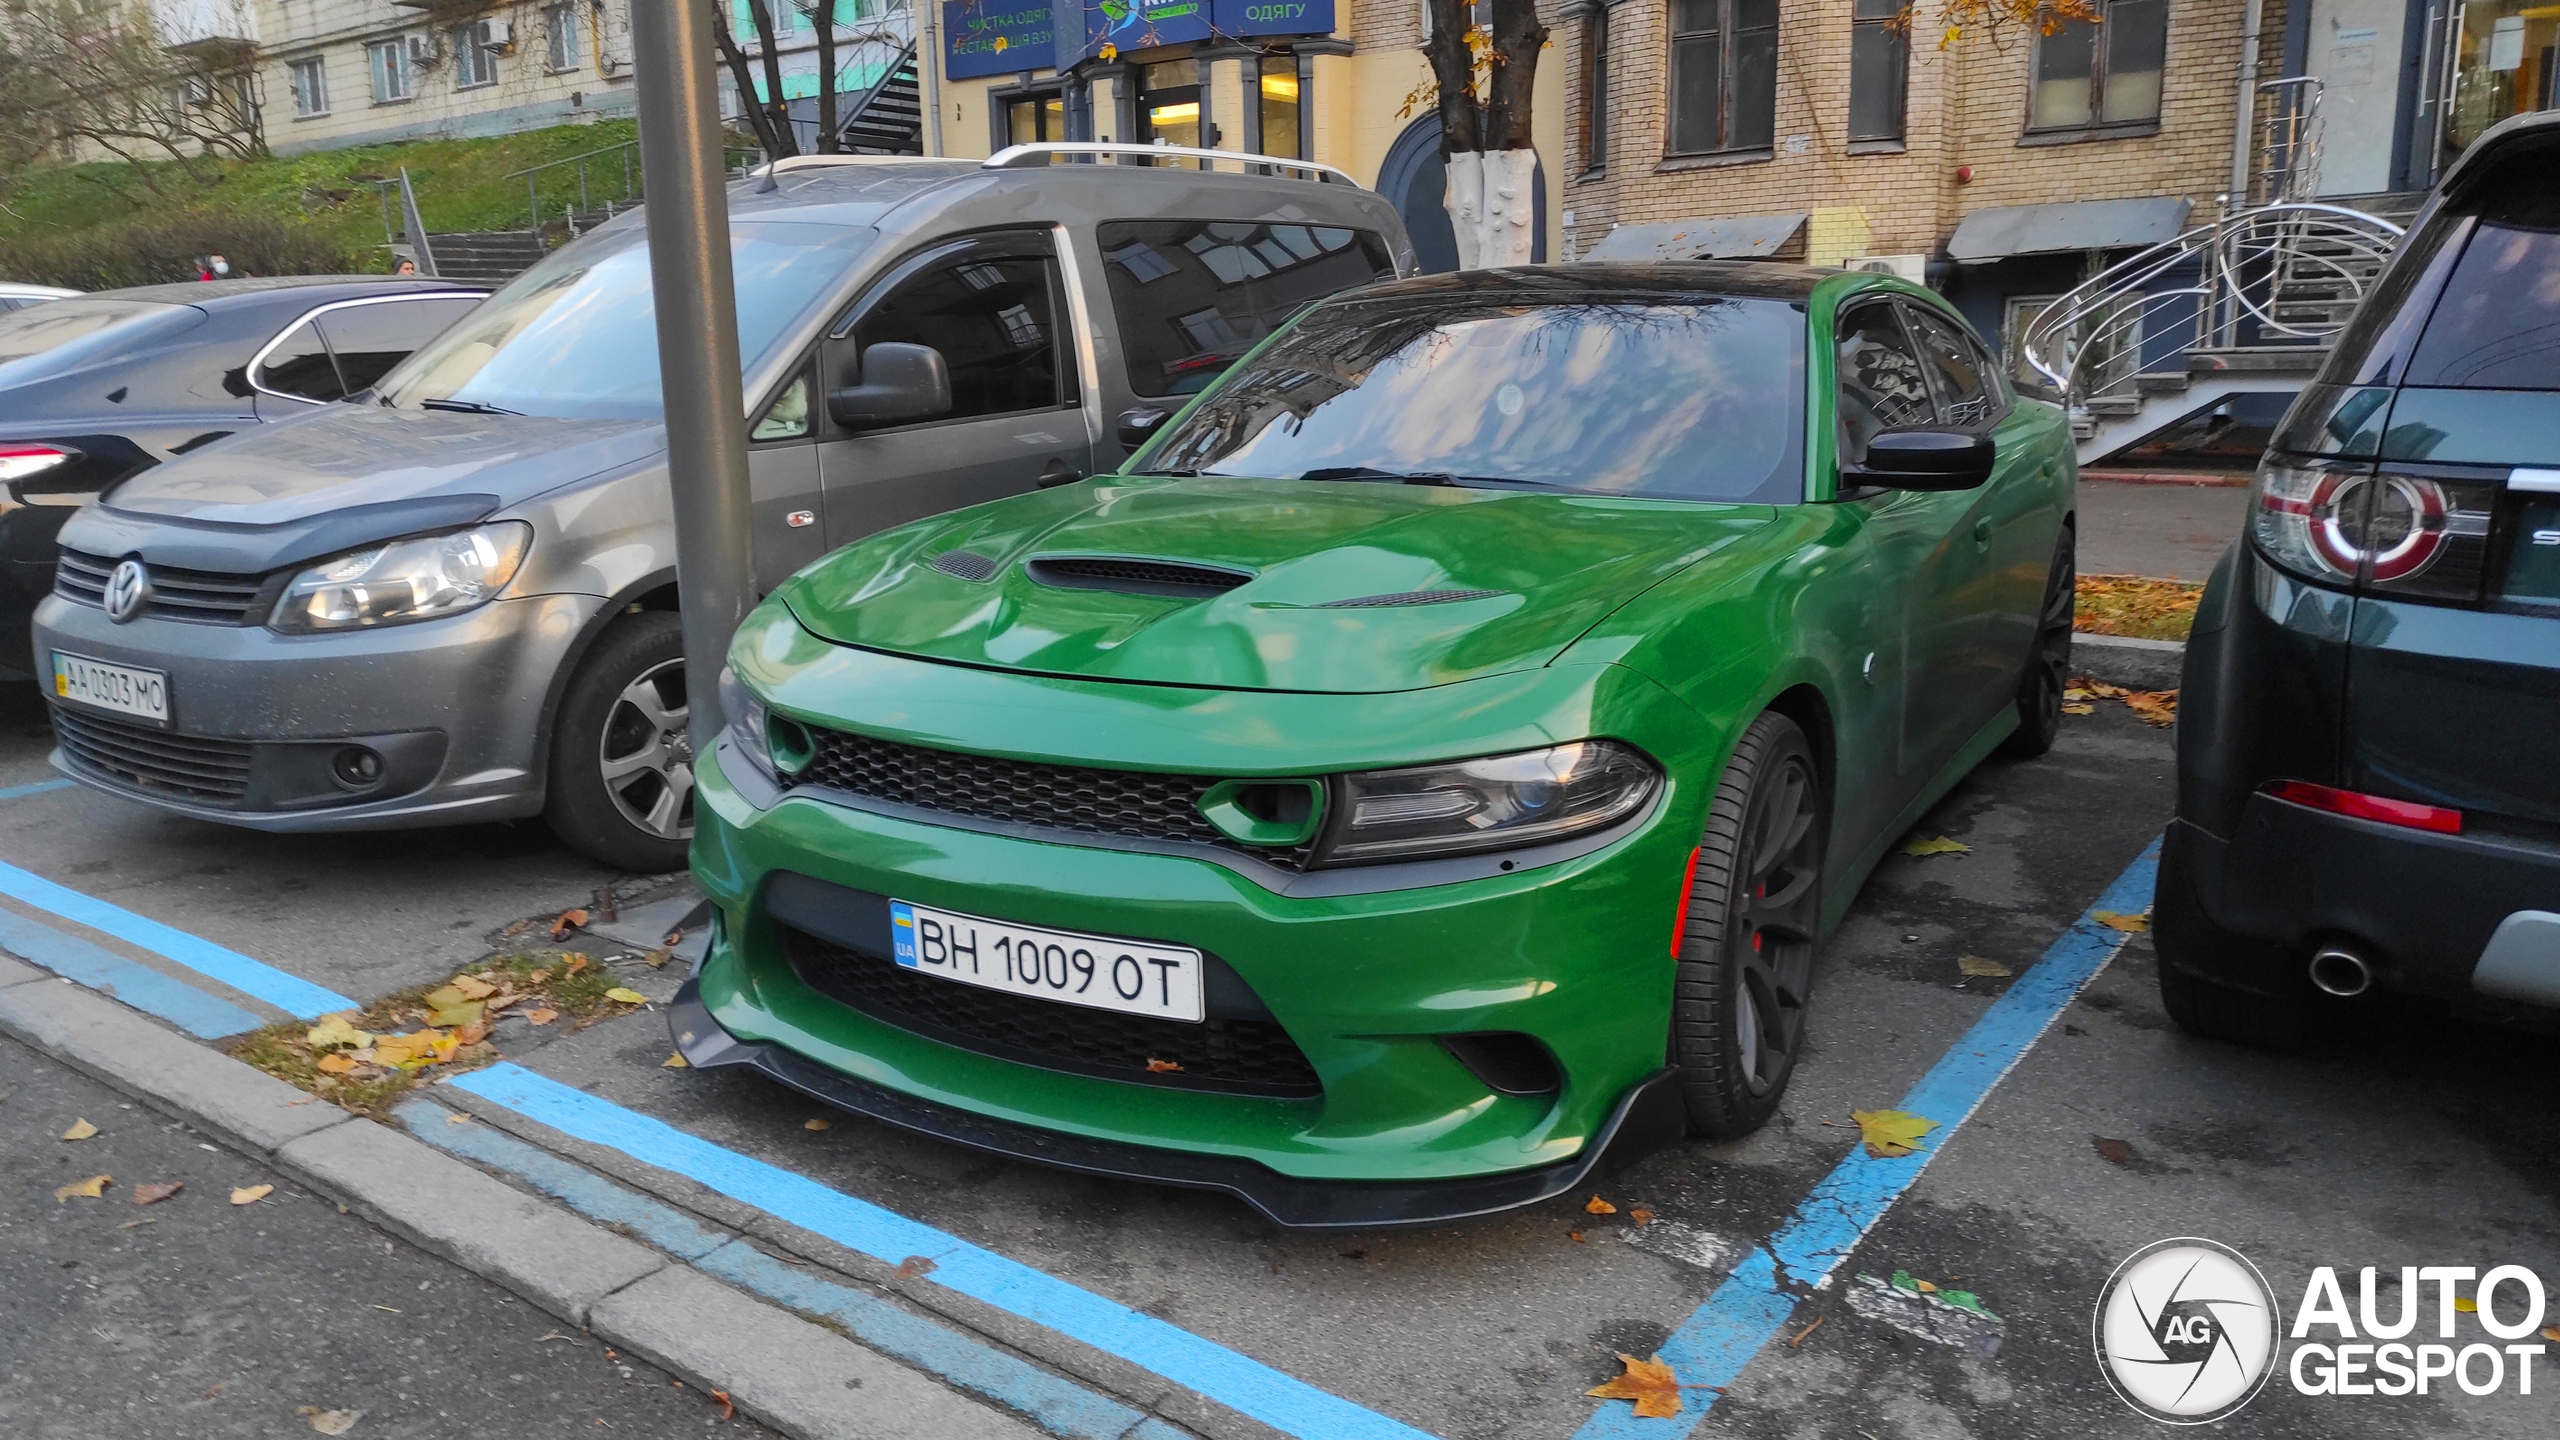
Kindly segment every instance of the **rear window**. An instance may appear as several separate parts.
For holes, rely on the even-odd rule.
[[[1112,300],[1126,350],[1131,389],[1143,397],[1197,394],[1241,355],[1308,304],[1348,288],[1394,277],[1393,261],[1384,238],[1376,233],[1344,227],[1218,221],[1160,220],[1104,223],[1097,228]]]
[[[2512,389],[2560,389],[2560,213],[2549,224],[2535,225],[2482,217],[2449,277],[2412,358],[2404,383],[2421,386]],[[2553,198],[2539,208],[2560,211],[2560,198]]]
[[[161,343],[176,332],[202,322],[205,314],[191,307],[115,299],[77,298],[55,301],[0,315],[0,384],[24,382],[40,373],[54,374],[144,345]]]

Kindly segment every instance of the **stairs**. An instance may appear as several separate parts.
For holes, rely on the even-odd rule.
[[[2315,376],[2327,357],[2326,345],[2299,344],[2214,350],[2189,349],[2179,370],[2145,372],[2135,375],[2131,386],[2084,397],[2070,412],[2076,448],[2082,465],[2089,465],[2176,427],[2243,394],[2294,395]]]
[[[495,231],[431,234],[428,239],[438,278],[496,284],[510,280],[543,258],[549,251],[539,233],[534,231]]]
[[[844,149],[855,154],[922,155],[924,122],[915,48],[911,43],[876,84],[856,102],[839,132]]]

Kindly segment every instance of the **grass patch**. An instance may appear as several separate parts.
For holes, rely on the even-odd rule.
[[[637,1007],[611,996],[619,981],[582,952],[526,952],[497,956],[444,982],[396,991],[357,1011],[327,1017],[317,1026],[294,1022],[269,1026],[225,1045],[231,1056],[359,1115],[376,1115],[411,1089],[440,1073],[473,1070],[501,1058],[486,1039],[489,1028],[505,1015],[519,1015],[540,1026],[560,1025],[571,1031]]]
[[[2085,633],[2165,641],[2183,641],[2189,632],[2204,585],[2124,575],[2083,575],[2078,577],[2075,628]]]

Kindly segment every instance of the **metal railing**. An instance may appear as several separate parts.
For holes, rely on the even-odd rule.
[[[638,203],[645,197],[645,173],[637,140],[565,157],[500,177],[507,180],[524,180],[527,185],[529,229],[539,230],[545,221],[547,203],[551,215],[569,219],[603,210],[608,216]],[[760,148],[733,145],[724,147],[722,160],[733,178],[742,177],[764,159]],[[575,199],[572,203],[566,192],[568,176],[575,177]],[[603,177],[600,183],[594,175],[600,171]],[[546,203],[546,189],[553,197]]]
[[[2320,111],[2323,82],[2312,76],[2296,76],[2261,82],[2256,88],[2264,99],[2258,107],[2257,162],[2249,196],[2252,204],[2313,201],[2317,196],[2323,124]]]

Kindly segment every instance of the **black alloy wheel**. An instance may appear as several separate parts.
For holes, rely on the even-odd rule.
[[[2001,745],[2001,754],[2019,758],[2034,758],[2049,752],[2058,737],[2062,718],[2063,694],[2068,685],[2076,609],[2076,578],[2075,529],[2067,519],[2059,535],[2039,613],[2036,630],[2016,699],[2019,725]]]
[[[1678,1066],[1692,1133],[1731,1139],[1760,1128],[1774,1113],[1803,1048],[1821,921],[1821,870],[1826,834],[1819,771],[1804,731],[1784,715],[1769,713],[1756,718],[1737,745],[1713,800],[1692,875],[1676,968],[1669,1058]]]

